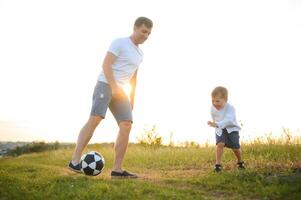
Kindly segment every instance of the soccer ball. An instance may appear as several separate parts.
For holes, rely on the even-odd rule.
[[[95,176],[101,173],[104,167],[105,163],[104,157],[99,153],[94,151],[92,151],[82,156],[80,164],[81,170],[85,175],[91,176]]]

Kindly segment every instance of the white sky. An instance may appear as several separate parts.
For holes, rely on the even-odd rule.
[[[129,36],[132,32],[134,20],[141,15],[151,18],[154,23],[153,31],[148,41],[141,46],[145,56],[139,71],[134,114],[135,121],[131,135],[131,141],[135,141],[145,127],[157,126],[158,131],[167,141],[172,131],[174,142],[193,140],[200,143],[214,140],[214,130],[207,127],[207,121],[211,119],[209,111],[211,105],[210,92],[215,86],[222,85],[227,87],[230,93],[229,100],[236,108],[238,119],[243,122],[244,128],[241,134],[243,138],[255,137],[271,132],[278,135],[283,127],[289,128],[294,132],[300,134],[301,95],[300,91],[301,81],[298,69],[301,65],[301,0],[279,1],[267,0],[235,1],[212,0],[208,1],[186,0],[146,1],[142,0],[120,1],[115,0],[105,1],[91,0],[87,1],[71,0],[0,0],[0,141],[12,140],[27,141],[38,140],[75,142],[79,131],[89,116],[93,89],[102,64],[103,58],[111,41],[117,37]],[[108,111],[106,120],[96,130],[91,142],[115,141],[118,129],[112,116]]]

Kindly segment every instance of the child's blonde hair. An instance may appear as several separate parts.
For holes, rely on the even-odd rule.
[[[214,89],[211,94],[211,97],[219,97],[225,99],[227,102],[228,98],[228,91],[225,87],[219,86],[215,88]]]

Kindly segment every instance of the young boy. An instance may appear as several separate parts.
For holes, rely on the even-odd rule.
[[[224,146],[232,149],[234,153],[237,158],[237,164],[239,169],[245,169],[244,162],[242,161],[239,140],[239,130],[241,129],[237,122],[235,114],[235,110],[233,106],[227,103],[228,97],[228,92],[226,88],[219,86],[214,89],[211,94],[212,100],[211,114],[213,121],[208,121],[208,125],[215,128],[216,138],[216,162],[214,172],[220,172],[222,168],[221,164],[221,160],[223,152]]]

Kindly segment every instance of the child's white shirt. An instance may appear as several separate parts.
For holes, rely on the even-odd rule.
[[[221,136],[222,132],[222,129],[226,129],[228,133],[230,133],[234,131],[238,131],[242,129],[241,128],[238,124],[236,118],[235,112],[235,108],[231,105],[228,103],[226,103],[224,107],[220,110],[217,110],[213,105],[211,108],[211,115],[213,120],[218,126],[215,131],[215,133],[219,136]]]

